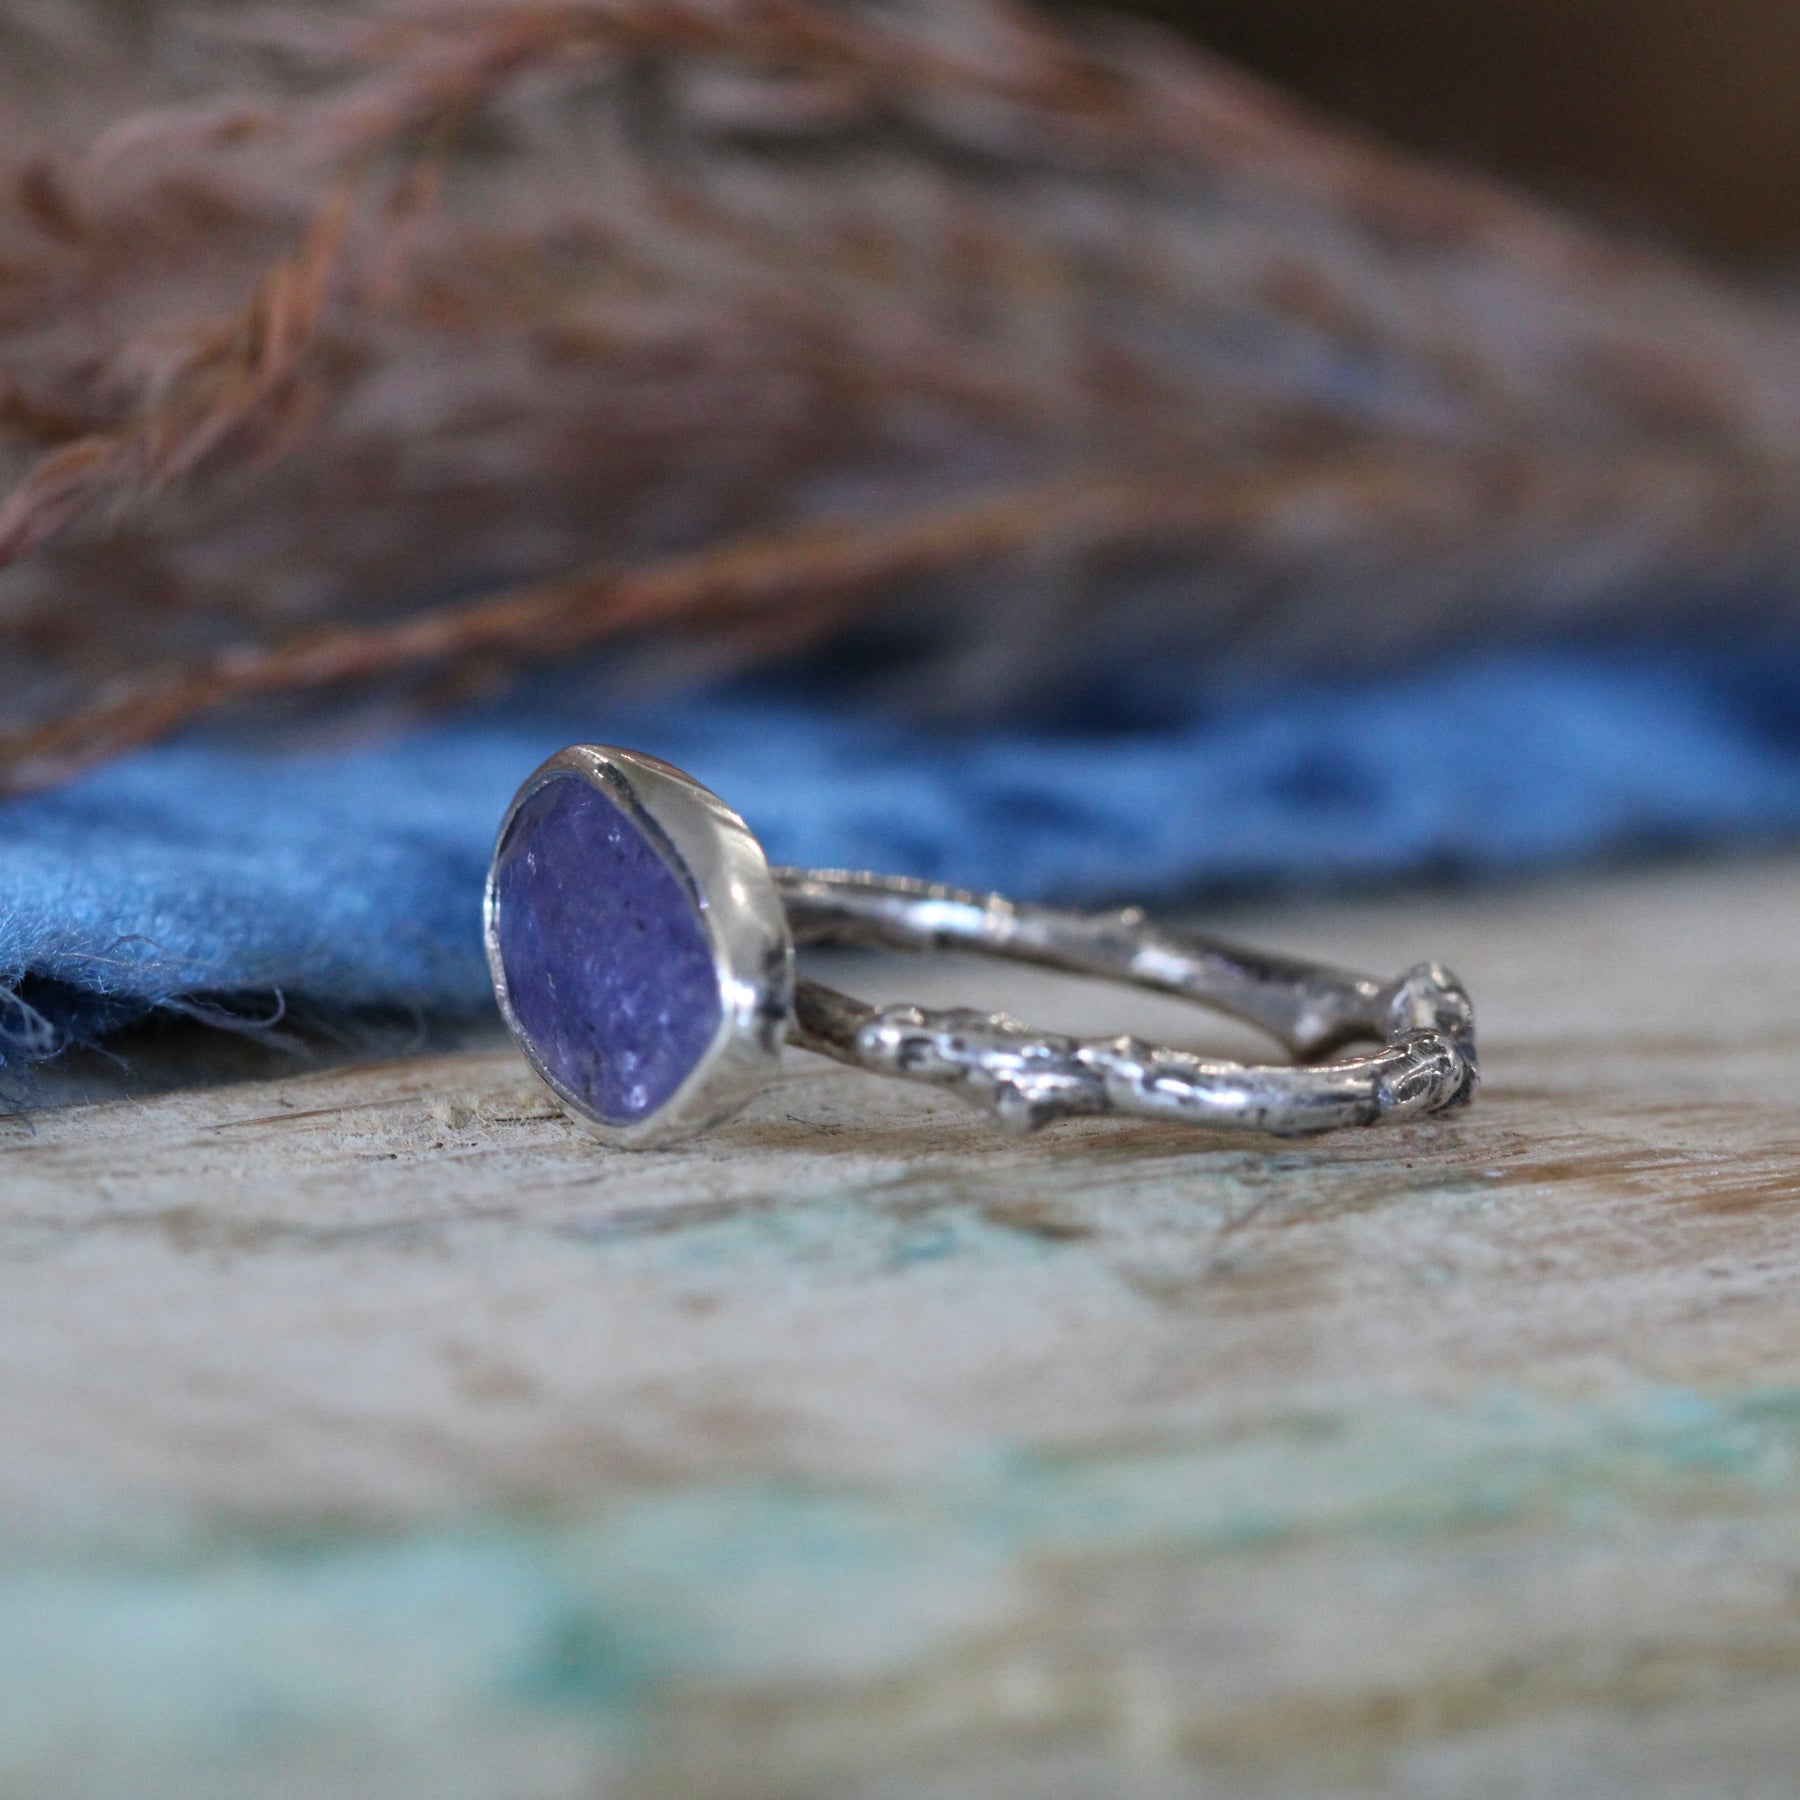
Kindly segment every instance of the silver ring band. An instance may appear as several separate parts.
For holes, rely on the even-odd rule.
[[[1421,965],[1389,983],[1152,924],[1136,907],[1106,914],[1062,911],[871,873],[773,869],[797,945],[973,951],[1080,975],[1107,978],[1191,1000],[1266,1030],[1304,1062],[1281,1067],[1213,1060],[1125,1036],[1094,1040],[1041,1032],[1002,1013],[866,1004],[803,977],[796,985],[790,1042],[866,1070],[949,1086],[990,1109],[1003,1124],[1026,1132],[1063,1117],[1117,1114],[1289,1135],[1369,1125],[1442,1111],[1469,1101],[1479,1080],[1472,1007],[1460,984],[1441,965]],[[1360,1039],[1386,1046],[1369,1054],[1323,1062],[1314,1060]]]

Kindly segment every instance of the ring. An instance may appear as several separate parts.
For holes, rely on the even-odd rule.
[[[1139,909],[1088,913],[1033,906],[889,876],[772,867],[743,821],[709,790],[661,760],[617,748],[575,745],[548,759],[518,790],[501,824],[486,889],[483,933],[499,1009],[525,1056],[568,1111],[612,1144],[637,1148],[669,1143],[728,1119],[774,1076],[785,1042],[863,1069],[951,1088],[990,1109],[1004,1126],[1029,1131],[1061,1117],[1116,1114],[1289,1135],[1413,1119],[1466,1104],[1479,1082],[1471,1003],[1459,982],[1441,966],[1424,963],[1389,983],[1152,924]],[[1248,1066],[1123,1037],[1092,1039],[1040,1032],[1001,1013],[867,1004],[794,974],[795,944],[974,951],[1174,994],[1260,1027],[1288,1048],[1294,1064]],[[1380,1048],[1323,1061],[1350,1043],[1368,1040]]]

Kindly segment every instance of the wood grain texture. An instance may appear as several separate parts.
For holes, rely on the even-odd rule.
[[[612,1153],[575,1132],[503,1046],[59,1109],[0,1123],[0,1791],[13,1795],[769,1796],[1152,1795],[1791,1796],[1800,1759],[1800,863],[1775,862],[1482,897],[1259,912],[1218,921],[1243,935],[1384,972],[1439,954],[1466,978],[1482,1011],[1487,1090],[1458,1120],[1290,1145],[1099,1121],[1011,1141],[953,1101],[803,1058],[741,1121],[676,1152]],[[885,964],[832,975],[886,997],[980,996],[1061,1028],[1193,1029],[1194,1014],[1028,973]],[[1247,1050],[1254,1040],[1207,1025],[1204,1043]]]

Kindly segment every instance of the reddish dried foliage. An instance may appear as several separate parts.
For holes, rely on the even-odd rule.
[[[1156,34],[1099,27],[1074,36],[985,0],[879,7],[802,0],[371,6],[218,16],[197,36],[152,12],[154,55],[103,10],[9,17],[0,8],[0,563],[0,635],[14,679],[0,783],[53,781],[225,703],[404,674],[515,667],[626,634],[695,633],[736,657],[771,656],[852,626],[877,606],[935,649],[933,703],[978,712],[1129,656],[1180,656],[1196,672],[1379,659],[1452,638],[1793,608],[1799,574],[1800,319],[1660,251],[1619,245],[1474,180],[1422,167],[1307,118],[1255,84]]]

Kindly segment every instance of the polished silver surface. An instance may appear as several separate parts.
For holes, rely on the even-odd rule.
[[[1092,914],[1013,904],[1005,899],[860,873],[776,869],[775,878],[799,944],[977,951],[1085,975],[1107,977],[1191,999],[1265,1029],[1297,1056],[1312,1060],[1360,1039],[1382,1046],[1366,1054],[1288,1065],[1251,1065],[1209,1059],[1128,1037],[1086,1039],[1041,1032],[1004,1014],[863,1003],[809,980],[798,982],[791,1042],[864,1069],[944,1085],[989,1108],[1004,1125],[1026,1132],[1063,1116],[1122,1114],[1287,1135],[1403,1120],[1465,1104],[1479,1081],[1472,1008],[1459,983],[1439,965],[1422,965],[1388,983],[1151,924],[1138,909]]]
[[[530,1064],[570,1114],[611,1145],[648,1149],[696,1134],[734,1114],[775,1074],[792,1013],[794,946],[764,851],[735,812],[699,783],[659,759],[609,746],[571,746],[548,759],[517,791],[501,823],[484,899],[484,938],[489,968],[501,1014]],[[708,939],[719,984],[721,1019],[713,1041],[667,1103],[641,1120],[624,1126],[599,1117],[544,1065],[512,1006],[499,945],[495,869],[517,809],[547,782],[572,775],[590,782],[632,820],[693,898]]]
[[[501,1011],[527,1058],[568,1110],[610,1143],[634,1149],[669,1143],[729,1118],[775,1073],[784,1040],[869,1071],[942,1085],[991,1110],[1004,1126],[1027,1132],[1061,1117],[1119,1114],[1288,1135],[1404,1120],[1466,1104],[1479,1082],[1472,1007],[1461,985],[1441,966],[1426,963],[1386,982],[1152,923],[1141,911],[1069,912],[869,873],[772,869],[741,819],[704,787],[660,760],[620,749],[576,745],[551,758],[521,786],[500,826],[499,847],[520,805],[547,781],[573,774],[594,784],[633,819],[692,896],[707,933],[720,985],[721,1023],[712,1043],[669,1102],[627,1127],[599,1118],[543,1065],[512,1007],[499,949],[495,878],[490,870],[484,923],[488,958]],[[868,1004],[793,974],[794,945],[972,951],[1161,991],[1228,1014],[1267,1031],[1298,1060],[1263,1066],[1213,1059],[1129,1037],[1083,1038],[1044,1032],[1001,1013]],[[1377,1046],[1361,1054],[1333,1056],[1357,1041]]]

